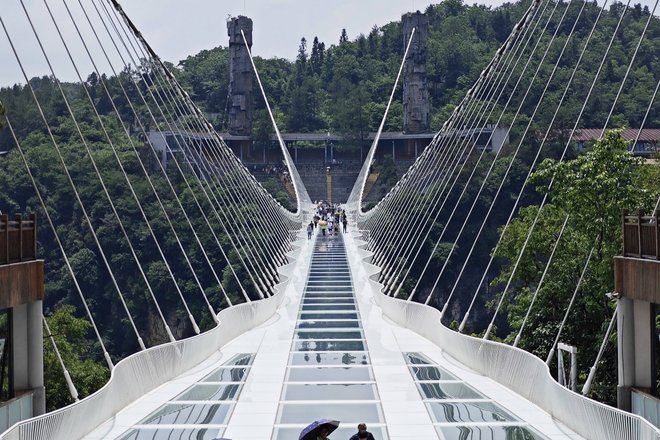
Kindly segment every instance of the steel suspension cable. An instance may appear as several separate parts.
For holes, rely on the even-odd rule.
[[[619,28],[625,14],[627,7],[622,13],[617,23],[616,29],[613,33],[591,85],[575,123],[566,144],[560,160],[562,160],[567,150],[588,102],[592,92],[599,77]],[[540,215],[540,212],[547,199],[546,193],[532,225],[528,231],[525,243],[520,253],[524,252],[526,245]],[[606,1],[601,9],[587,41],[580,56],[581,59],[588,46],[590,38],[603,12]],[[540,282],[535,291],[532,303],[531,303],[523,324],[525,324],[537,295],[541,288],[542,284]],[[541,281],[543,280],[547,271],[547,267],[552,263],[552,257],[554,254],[554,248],[550,258],[547,262]],[[562,237],[565,229],[563,226],[556,242],[557,244]],[[523,325],[517,336],[515,346],[519,341],[522,333]],[[551,188],[554,182],[554,175],[549,185],[548,190]],[[513,279],[513,271],[509,278]],[[567,215],[565,220],[565,224],[569,216]],[[507,290],[505,289],[503,295],[505,295]]]
[[[261,286],[266,290],[267,293],[269,293],[269,287],[265,287],[265,285]],[[159,64],[163,69],[166,73],[168,73],[165,69],[163,65],[157,60],[159,63]],[[180,94],[181,92],[181,91],[180,87],[176,89]],[[179,164],[178,163],[178,161],[176,159],[176,157],[174,157],[175,163]],[[165,76],[169,77],[167,78],[172,78],[170,74],[169,74]],[[244,168],[241,164],[241,169],[245,169]],[[157,72],[160,72],[160,70],[156,69]],[[183,148],[182,149],[185,153],[185,148]],[[274,267],[270,270],[274,271]],[[232,225],[231,221],[230,223],[230,227]],[[147,44],[143,42],[141,42],[144,44]],[[147,58],[148,60],[148,57],[144,57]],[[184,177],[185,179],[185,174]],[[231,239],[231,234],[230,237]]]
[[[436,287],[448,264],[460,238],[461,238],[469,219],[477,204],[480,196],[484,189],[502,150],[498,150],[489,168],[485,174],[484,178],[461,227],[458,234],[451,247],[449,254],[445,260],[441,269],[437,276],[433,286],[425,301],[425,305],[429,303],[432,297]],[[512,120],[516,121],[538,75],[541,67],[551,45],[554,40],[554,35],[546,49],[522,98]],[[512,166],[522,145],[522,141],[526,133],[526,129],[517,148],[511,158],[504,176],[493,199],[489,208],[490,212]],[[521,78],[529,65],[540,43],[540,37],[536,43],[522,71]],[[556,3],[546,22],[546,24],[541,32],[542,36],[545,32],[557,8],[558,3]],[[443,317],[453,296],[453,290],[445,301],[441,313]],[[498,126],[504,114],[503,111],[495,125]],[[504,108],[506,109],[512,98],[512,93]],[[485,223],[483,221],[481,229]],[[520,81],[520,77],[516,87]]]
[[[5,114],[5,121],[15,143],[20,156],[25,166],[31,183],[53,233],[59,249],[61,253],[68,271],[72,278],[74,285],[91,324],[95,335],[103,353],[104,358],[110,371],[112,371],[114,367],[112,360],[106,348],[86,299],[83,293],[75,273],[53,222],[36,180],[30,168],[29,163],[11,122]],[[0,17],[0,24],[7,33],[7,31],[1,16]]]
[[[515,200],[515,202],[505,223],[503,229],[493,250],[486,268],[472,298],[472,299],[459,327],[459,331],[462,332],[478,295],[481,287],[493,261],[502,239],[515,214],[530,177],[536,165],[548,135],[568,90],[570,83],[568,83],[565,88],[562,98],[556,107],[555,112],[544,137],[529,168],[528,172]],[[586,3],[582,1],[582,5],[574,21],[568,37],[565,41],[560,53],[542,93],[542,98],[548,89],[568,45],[571,37],[584,10]],[[542,100],[541,98],[535,108],[521,140],[521,144],[541,104]],[[474,247],[474,242],[472,248],[461,270],[461,273],[452,287],[452,291],[456,288]],[[490,323],[483,338],[486,340],[494,324],[494,318]],[[561,22],[562,22],[570,6],[569,4],[565,10]],[[504,296],[503,294],[497,307],[501,306]],[[480,236],[482,230],[481,228],[476,238]],[[489,209],[486,218],[491,213]],[[578,66],[576,65],[574,72]],[[485,224],[485,219],[482,228]]]
[[[408,259],[413,250],[417,249],[415,256],[409,265],[398,288],[394,292],[394,296],[397,297],[401,290],[418,256],[421,252],[423,246],[415,246],[421,236],[418,235],[416,239],[410,240],[403,258],[400,263],[398,273],[387,286],[388,290],[397,282],[400,275],[402,273]],[[453,168],[449,175],[455,174],[454,180],[449,191],[446,192],[441,205],[430,223],[432,226],[436,222],[439,216],[443,211],[445,204],[464,168],[468,162],[468,158],[462,162],[462,163],[458,172],[454,172],[458,166],[459,161],[457,161],[453,164]],[[504,90],[501,86],[501,84],[503,77],[502,73],[507,71],[506,66],[498,75],[497,83],[492,90],[493,92],[499,90],[500,94],[495,102],[500,98]],[[475,148],[479,135],[483,132],[483,128],[476,136],[473,136],[474,140],[470,144],[469,140],[466,141],[464,149],[458,157],[460,159],[465,153],[465,149],[470,148],[471,150]],[[484,147],[481,152],[481,153],[474,168],[475,171],[486,151],[486,147]],[[482,120],[483,118],[483,114],[488,110],[482,106],[483,110],[480,119],[476,124],[476,126],[483,126]],[[423,228],[427,230],[422,240],[422,244],[431,233],[431,228]],[[509,66],[515,52],[508,52],[511,56],[505,65]],[[439,241],[437,241],[430,255],[432,256],[437,248]],[[484,102],[491,102],[493,97],[492,95],[485,98]],[[433,212],[440,199],[438,198],[430,211]],[[487,121],[494,109],[494,105],[491,109],[489,114],[486,118]],[[425,269],[430,263],[431,257],[428,258]],[[448,184],[449,180],[447,180],[444,187]],[[415,289],[413,289],[412,294],[414,294]],[[493,138],[492,137],[489,137],[489,141]],[[421,217],[425,217],[425,215],[421,215]],[[471,125],[475,126],[473,122]],[[418,278],[417,285],[419,282]]]
[[[537,222],[542,209],[546,202],[548,194],[546,192],[539,209],[529,230],[513,269],[490,324],[489,329],[484,337],[486,338],[492,328],[495,319],[500,309],[507,292],[512,281],[513,277],[531,236],[531,232]],[[626,73],[623,78],[607,119],[604,125],[603,133],[608,124],[621,92],[622,88],[626,81],[632,65],[647,29],[651,18],[657,6],[658,2],[657,0],[650,16],[641,34],[635,51],[632,56]],[[549,128],[544,137],[542,144],[546,141],[548,134],[558,112],[561,104],[568,91],[568,87],[572,82],[577,66],[577,64],[569,80],[559,105],[556,110]],[[578,66],[589,43],[591,36],[597,25],[601,14],[606,4],[604,4],[586,42],[582,52],[578,61]],[[567,151],[569,143],[566,145],[558,163],[562,162]],[[548,187],[551,188],[554,182],[554,175]],[[504,236],[504,232],[500,235],[500,240]],[[515,340],[520,340],[518,335]],[[567,215],[566,221],[569,219]]]
[[[128,68],[128,64],[126,62],[117,45],[115,40],[102,17],[101,13],[94,2],[91,2],[94,6],[97,13],[101,19],[104,24],[106,31],[110,37],[116,50],[120,57],[125,67]],[[136,116],[136,120],[141,129],[143,133],[147,136],[147,132],[139,117],[137,117],[137,113],[135,109],[129,99],[126,90],[120,80],[119,82],[120,86],[128,101],[129,105]],[[134,79],[133,79],[136,89],[152,120],[157,121],[147,102],[139,87],[139,84],[136,83]],[[165,170],[160,166],[161,171],[165,177],[169,184],[170,188],[176,196],[176,190],[175,192],[166,174]],[[183,253],[189,268],[194,272],[190,263],[190,260],[188,259],[184,249],[180,246],[179,246]],[[160,195],[159,197],[149,177],[147,178],[157,199],[160,200]],[[148,176],[148,174],[144,165],[138,155],[139,162],[145,173]],[[250,299],[246,292],[242,288],[242,292],[247,302],[251,300]],[[130,56],[130,52],[128,49],[120,35],[120,39]],[[183,210],[180,200],[176,197],[180,206]],[[109,16],[108,12],[103,3],[102,4],[106,12]],[[162,211],[166,214],[164,206],[162,206]],[[155,152],[151,149],[157,159],[158,158]],[[176,236],[176,232],[171,225],[171,227]],[[152,97],[156,103],[157,100],[152,95]],[[254,285],[258,287],[259,286],[255,281]],[[163,116],[164,120],[168,121],[168,119]],[[106,57],[110,63],[110,61],[106,53]],[[117,73],[112,66],[113,72]],[[261,296],[262,295],[260,290],[259,292]],[[113,21],[113,28],[115,25]],[[239,281],[239,287],[241,284]],[[167,141],[163,138],[165,142]],[[160,161],[158,160],[158,161],[160,165]],[[162,205],[162,201],[160,204]],[[233,273],[233,267],[232,270]]]
[[[180,243],[177,232],[168,216],[161,198],[157,192],[149,174],[130,135],[130,131],[122,119],[119,111],[109,90],[104,77],[100,74],[93,57],[90,56],[90,60],[94,65],[101,84],[125,133],[127,134],[127,139],[145,177],[161,211],[165,214],[168,224],[176,239]],[[156,247],[161,258],[187,313],[187,315],[196,333],[199,333],[199,328],[190,310],[186,300],[178,284],[175,276],[152,226],[144,210],[143,206],[134,190],[133,186],[126,175],[129,187]],[[130,99],[102,43],[97,32],[92,23],[87,11],[79,0],[77,0],[95,37],[113,73],[118,79],[118,83],[127,102],[138,124],[143,128],[141,120]],[[187,258],[184,248],[179,244],[179,248],[194,278],[195,276],[195,271]],[[216,322],[218,322],[214,312],[211,307],[210,311]],[[125,173],[121,160],[117,157],[121,169]],[[68,5],[65,0],[65,4],[68,10]],[[115,152],[113,148],[113,153],[117,156]],[[230,300],[227,304],[231,305]],[[121,58],[121,53],[118,52]]]
[[[1,16],[0,18],[4,30],[13,52],[19,65],[24,78],[33,98],[46,129],[49,137],[55,149],[67,179],[71,187],[76,200],[79,205],[87,226],[98,249],[104,264],[111,278],[112,284],[118,295],[129,320],[131,326],[140,347],[144,350],[145,346],[135,324],[116,279],[90,218],[73,179],[70,173],[63,155],[46,117],[38,98],[25,70],[22,61],[15,48],[13,40],[7,31]],[[55,74],[49,59],[32,23],[32,20],[22,0],[20,0],[21,5],[25,13],[31,28],[37,40],[39,46],[53,75]],[[73,113],[67,102],[67,108],[73,119],[74,125],[78,126]],[[60,91],[64,97],[64,94],[60,87]]]
[[[167,323],[151,286],[140,262],[131,240],[118,213],[115,205],[110,195],[98,168],[88,144],[76,121],[76,128],[85,148],[103,189],[104,193],[117,220],[120,228],[138,268],[156,308],[170,342],[174,342],[175,340]],[[47,2],[43,1],[71,62],[78,78],[92,107],[96,118],[99,122],[101,128],[116,158],[119,163],[114,144],[94,104],[88,89],[80,74],[78,67],[75,61]],[[58,80],[55,79],[62,94],[62,97],[74,119],[73,112]],[[82,41],[82,36],[79,32],[76,24],[71,15],[65,1],[65,5]],[[122,172],[128,181],[125,171],[122,166]],[[87,45],[84,46],[91,60],[91,55],[87,50]],[[145,349],[144,344],[140,342],[142,349]]]

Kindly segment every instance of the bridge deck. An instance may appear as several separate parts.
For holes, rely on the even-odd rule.
[[[186,439],[211,440],[222,436],[235,440],[296,439],[302,427],[318,418],[335,418],[343,423],[330,437],[334,439],[350,438],[359,422],[365,422],[376,439],[516,440],[581,439],[537,407],[500,385],[460,364],[431,342],[389,321],[373,303],[369,286],[353,240],[348,233],[345,239],[316,237],[305,244],[298,264],[300,269],[284,293],[287,298],[277,315],[261,326],[237,338],[194,369],[148,394],[88,435],[85,439]]]

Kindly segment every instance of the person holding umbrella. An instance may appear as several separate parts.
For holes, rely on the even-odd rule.
[[[333,431],[338,428],[340,422],[335,420],[326,419],[322,419],[316,421],[309,425],[300,432],[299,440],[331,440],[328,436]]]

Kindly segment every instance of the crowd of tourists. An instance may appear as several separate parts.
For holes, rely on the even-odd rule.
[[[340,204],[333,204],[322,201],[314,203],[316,204],[314,216],[307,226],[307,231],[308,239],[312,238],[314,231],[318,228],[321,234],[324,238],[327,237],[337,236],[340,234],[340,230],[344,233],[346,233],[348,224],[347,216],[345,210],[341,209]]]

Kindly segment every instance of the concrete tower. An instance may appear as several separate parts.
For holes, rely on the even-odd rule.
[[[249,136],[251,132],[253,120],[253,75],[247,47],[252,48],[252,34],[253,24],[250,18],[242,16],[230,18],[227,23],[230,54],[230,80],[229,93],[230,97],[228,110],[229,134]],[[241,32],[245,33],[246,45]]]
[[[418,12],[403,14],[402,19],[403,36],[405,49],[413,29],[416,31],[407,56],[403,74],[403,105],[404,109],[403,120],[403,132],[408,133],[419,133],[428,132],[430,125],[429,117],[430,111],[429,95],[427,85],[426,57],[429,23],[427,15]]]

